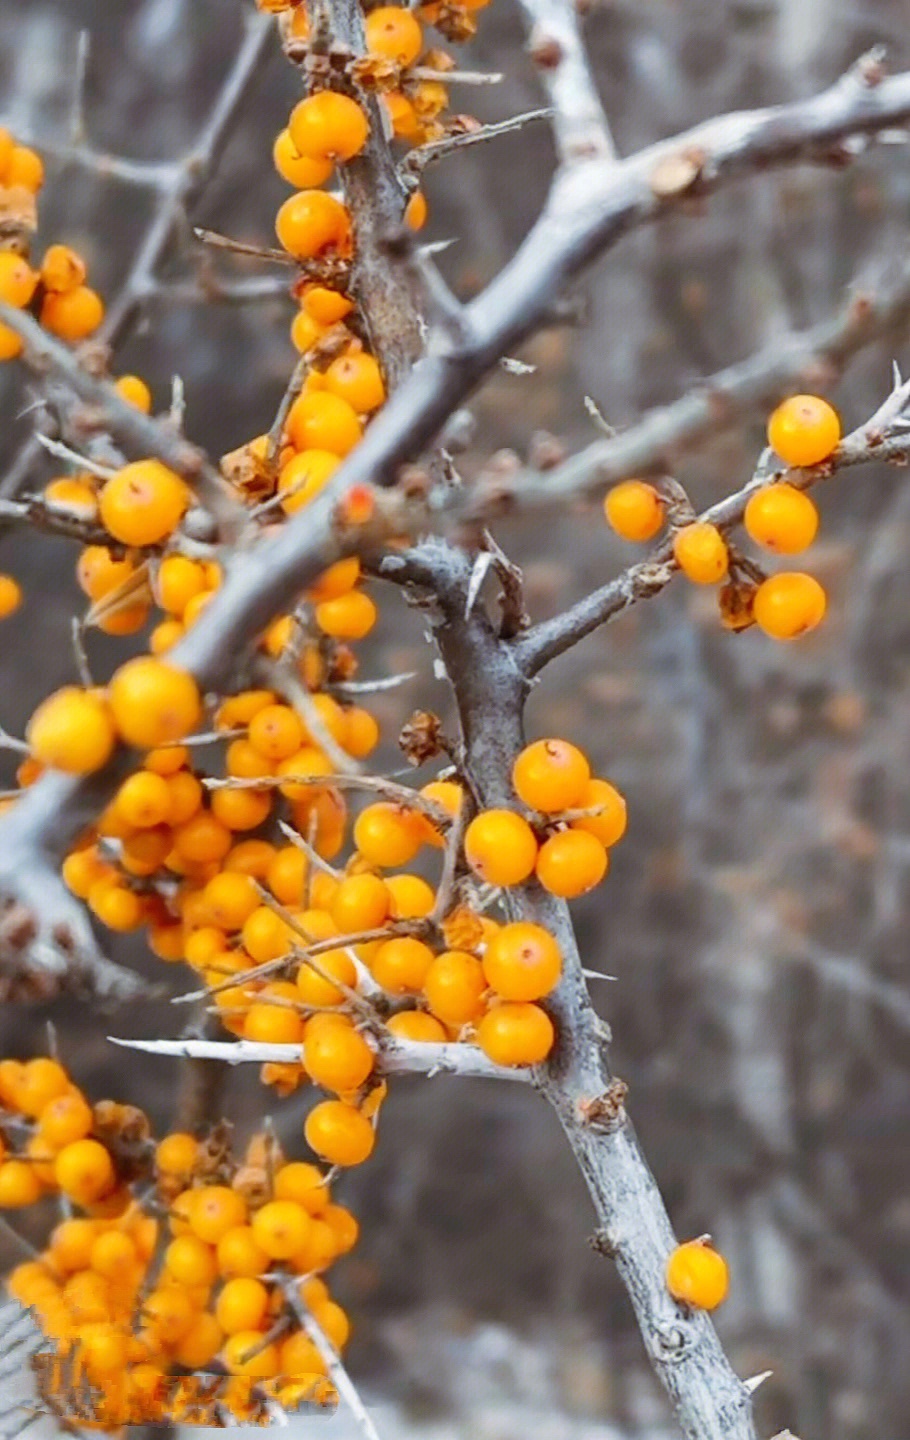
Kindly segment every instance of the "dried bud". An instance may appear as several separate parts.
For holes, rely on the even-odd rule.
[[[382,93],[395,90],[399,87],[401,75],[400,68],[394,61],[381,56],[364,56],[355,59],[348,64],[347,73],[352,82],[361,89],[367,92]]]
[[[260,1075],[261,1082],[272,1087],[280,1098],[286,1098],[295,1092],[304,1081],[306,1077],[302,1066],[288,1063],[266,1062],[261,1068]]]
[[[725,628],[734,632],[749,628],[754,624],[753,605],[756,587],[753,583],[737,579],[731,581],[720,589],[719,604],[721,622]]]
[[[466,906],[458,906],[442,922],[441,926],[447,946],[452,949],[474,951],[482,944],[484,937],[483,925],[479,916]]]
[[[416,710],[402,728],[398,738],[398,744],[410,764],[417,767],[444,752],[441,723],[437,715],[428,711]]]
[[[231,1182],[232,1188],[242,1196],[251,1208],[257,1208],[272,1198],[272,1188],[267,1168],[258,1166],[244,1165],[238,1169]]]
[[[111,1155],[119,1180],[128,1183],[151,1172],[153,1151],[149,1121],[144,1112],[137,1107],[106,1100],[98,1103],[93,1107],[92,1135],[106,1146]]]

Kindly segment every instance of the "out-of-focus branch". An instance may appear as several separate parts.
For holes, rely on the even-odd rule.
[[[637,601],[657,595],[670,581],[678,568],[672,554],[672,542],[665,538],[648,558],[636,563],[606,585],[590,593],[566,611],[529,629],[515,641],[516,659],[529,678],[603,624],[616,618]],[[820,465],[802,470],[761,465],[746,485],[705,510],[698,518],[725,530],[741,521],[750,496],[760,487],[785,479],[796,488],[807,489],[828,480],[846,468],[873,461],[907,464],[910,454],[910,433],[905,425],[890,432],[910,398],[910,385],[898,384],[875,414],[843,440],[832,456]]]
[[[608,160],[615,158],[616,152],[608,123],[599,99],[580,29],[580,7],[571,0],[520,0],[530,27],[528,48],[547,90],[553,109],[555,138],[561,162],[567,166],[584,159]]]

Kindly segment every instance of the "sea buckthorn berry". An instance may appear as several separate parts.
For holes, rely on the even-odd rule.
[[[229,1373],[255,1379],[268,1379],[279,1373],[279,1351],[277,1345],[270,1343],[264,1346],[262,1332],[258,1330],[244,1330],[229,1336],[221,1351],[222,1360]]]
[[[405,207],[403,217],[404,222],[411,230],[418,231],[424,227],[428,218],[428,206],[426,198],[422,191],[416,189],[410,197]]]
[[[269,1257],[256,1240],[252,1227],[248,1225],[241,1225],[228,1230],[219,1240],[216,1253],[219,1272],[226,1277],[256,1277],[267,1272],[269,1265]]]
[[[192,1193],[194,1197],[189,1213],[189,1225],[192,1232],[199,1239],[210,1245],[216,1245],[228,1231],[246,1222],[246,1204],[242,1196],[227,1186],[207,1186]]]
[[[276,762],[286,759],[300,749],[304,738],[304,727],[296,711],[287,705],[275,704],[261,709],[249,723],[248,732],[249,743],[262,757],[270,762]]]
[[[190,865],[204,865],[209,862],[220,862],[231,848],[232,840],[231,831],[211,812],[199,810],[187,822],[174,828],[173,842],[175,855]]]
[[[489,883],[501,886],[519,885],[533,873],[538,851],[537,840],[528,822],[514,811],[503,809],[492,809],[482,812],[471,821],[465,834],[464,845],[465,858],[476,874]]]
[[[415,141],[421,137],[422,128],[414,106],[402,92],[388,92],[381,95],[381,101],[385,105],[391,121],[394,135],[402,140]]]
[[[300,310],[295,316],[291,323],[290,334],[291,343],[300,354],[307,354],[319,341],[325,333],[325,329],[304,311]]]
[[[531,743],[519,754],[513,766],[512,782],[517,795],[530,808],[551,814],[576,807],[590,777],[590,767],[585,756],[577,747],[562,739],[546,739]]]
[[[818,511],[810,497],[787,483],[764,486],[752,495],[747,503],[744,515],[745,529],[752,539],[766,548],[781,554],[798,554],[812,544],[818,529]]]
[[[153,545],[163,540],[174,531],[189,503],[189,491],[181,478],[158,460],[151,459],[135,462],[124,467],[108,480],[101,493],[99,508],[102,522],[111,535],[124,544],[136,546]]]
[[[653,486],[639,480],[628,480],[610,488],[604,500],[604,511],[606,519],[616,534],[628,541],[645,542],[654,538],[663,526],[665,518],[665,508],[662,498]]]
[[[143,1301],[142,1316],[150,1331],[165,1345],[175,1345],[189,1329],[194,1317],[194,1309],[188,1294],[176,1288],[171,1287],[166,1289],[156,1288]]]
[[[279,957],[287,953],[297,938],[285,921],[271,909],[265,906],[259,906],[248,918],[242,927],[241,936],[244,948],[255,963],[260,964]]]
[[[84,283],[86,276],[86,267],[82,257],[68,246],[59,244],[49,246],[43,257],[40,269],[40,277],[45,290],[56,293],[62,293],[76,289]]]
[[[402,68],[409,66],[418,58],[423,47],[423,36],[420,24],[411,11],[401,5],[380,6],[372,11],[365,18],[365,35],[368,54],[390,60]]]
[[[673,553],[682,572],[692,583],[709,585],[718,583],[727,572],[729,556],[726,544],[719,530],[710,523],[697,521],[685,526],[677,532],[673,540]]]
[[[377,607],[372,599],[362,591],[354,590],[335,599],[320,602],[316,607],[316,621],[322,632],[334,638],[344,640],[361,640],[373,629],[378,617]]]
[[[37,1118],[49,1103],[66,1092],[71,1085],[66,1070],[57,1061],[47,1057],[39,1057],[25,1063],[17,1089],[17,1107],[24,1114],[33,1118]]]
[[[309,1006],[329,1006],[341,1004],[346,994],[339,986],[355,989],[357,981],[356,967],[347,950],[340,949],[325,951],[314,957],[314,965],[318,966],[318,970],[306,962],[301,963],[296,976],[296,986],[301,1002]]]
[[[729,1274],[727,1262],[705,1239],[682,1243],[676,1247],[667,1261],[666,1274],[667,1286],[674,1299],[690,1306],[710,1311],[718,1307],[726,1297],[729,1286]]]
[[[562,965],[560,950],[555,938],[541,926],[528,922],[515,922],[503,926],[490,937],[483,959],[483,971],[487,982],[496,993],[508,1001],[532,1001],[547,995],[559,981]]]
[[[295,188],[301,190],[318,188],[332,175],[333,163],[332,159],[313,159],[302,155],[297,151],[288,128],[284,128],[277,136],[273,146],[273,161],[276,169],[283,179]]]
[[[60,477],[48,483],[44,491],[44,501],[47,506],[58,513],[71,517],[87,521],[93,520],[97,517],[98,509],[97,495],[93,487],[86,481],[70,477]]]
[[[283,203],[276,216],[275,229],[280,244],[293,258],[302,261],[315,259],[330,251],[349,257],[352,247],[352,234],[350,217],[346,208],[340,201],[320,190],[307,189],[296,193]]]
[[[18,1159],[10,1159],[0,1163],[0,1209],[13,1208],[22,1208],[33,1205],[42,1195],[42,1187],[32,1164]]]
[[[438,955],[429,967],[424,983],[424,993],[430,1009],[436,1017],[449,1025],[460,1026],[475,1021],[483,1010],[484,998],[488,983],[481,962],[468,952],[451,950]]]
[[[366,351],[339,356],[325,371],[325,386],[328,391],[344,400],[359,414],[367,414],[379,408],[385,401],[386,391],[378,361]]]
[[[29,147],[15,144],[10,157],[4,183],[10,187],[20,186],[34,194],[41,188],[44,180],[44,167],[40,155]]]
[[[89,546],[84,549],[77,564],[76,571],[77,582],[84,593],[92,599],[97,600],[126,584],[135,573],[135,567],[131,560],[116,560],[107,548],[102,546]]]
[[[126,663],[113,676],[109,690],[109,701],[114,720],[121,737],[128,743],[142,749],[153,749],[181,739],[193,729],[201,715],[201,700],[195,680],[187,673],[157,658],[140,656]]]
[[[193,1234],[174,1237],[164,1253],[164,1265],[167,1273],[180,1283],[188,1287],[207,1286],[213,1283],[219,1271],[214,1250]]]
[[[24,308],[30,302],[39,278],[23,257],[11,251],[0,251],[0,298],[14,308]]]
[[[287,418],[287,433],[292,444],[301,452],[316,450],[344,457],[356,446],[362,435],[362,427],[354,408],[341,396],[324,391],[300,394],[292,405]]]
[[[796,638],[814,629],[824,617],[828,605],[824,589],[814,577],[800,572],[781,572],[765,580],[756,590],[753,601],[754,619],[764,633],[775,639],[788,640]]]
[[[627,824],[627,809],[625,799],[611,783],[601,778],[591,778],[580,797],[576,808],[582,810],[596,810],[598,813],[574,819],[570,822],[572,829],[591,833],[604,847],[611,847],[621,839],[625,832]]]
[[[786,464],[796,467],[809,467],[827,459],[837,447],[841,438],[841,428],[838,414],[830,404],[822,398],[811,395],[796,395],[782,402],[772,414],[768,422],[767,434],[769,444]]]
[[[375,980],[387,992],[398,995],[421,992],[434,956],[433,952],[428,945],[412,937],[399,936],[381,944],[372,958],[370,967]]]
[[[79,1091],[71,1090],[50,1100],[40,1113],[38,1120],[38,1132],[47,1145],[56,1150],[89,1134],[93,1124],[93,1111]]]
[[[182,616],[190,601],[207,590],[205,569],[201,564],[182,555],[173,555],[162,558],[155,581],[156,598],[161,608],[177,616]]]
[[[431,914],[435,903],[435,892],[431,885],[421,877],[414,875],[402,874],[387,877],[385,882],[390,896],[390,914],[395,919],[407,919],[422,918]]]
[[[292,1009],[256,1000],[250,1007],[244,1019],[244,1039],[255,1042],[279,1044],[298,1044],[303,1036],[303,1023],[298,1013]]]
[[[246,739],[241,738],[230,742],[225,755],[225,771],[227,776],[246,779],[257,779],[271,776],[274,771],[274,762],[267,758]]]
[[[57,1154],[54,1164],[54,1172],[57,1185],[71,1200],[84,1207],[101,1199],[112,1191],[116,1182],[116,1175],[111,1157],[106,1147],[96,1140],[85,1138],[69,1143]]]
[[[40,323],[54,335],[71,342],[77,342],[85,338],[98,328],[104,316],[104,305],[99,295],[87,286],[81,285],[73,289],[59,293],[49,292],[45,294],[41,306]]]
[[[256,1242],[271,1259],[285,1260],[298,1253],[305,1245],[309,1234],[311,1219],[305,1208],[296,1200],[276,1199],[262,1206],[253,1217],[251,1224]]]
[[[341,935],[353,934],[358,931],[374,929],[383,925],[389,913],[390,897],[384,881],[378,876],[366,873],[349,876],[341,881],[333,896],[329,911]]]
[[[204,898],[213,924],[227,932],[239,930],[252,912],[258,907],[260,902],[255,883],[249,875],[241,873],[224,872],[213,877],[205,887]]]
[[[152,407],[152,394],[147,384],[138,375],[128,374],[118,378],[115,382],[115,389],[123,400],[145,414],[150,414]]]
[[[313,1082],[338,1093],[352,1092],[360,1088],[372,1072],[375,1062],[375,1054],[360,1034],[350,1025],[334,1025],[329,1027],[321,1025],[311,1032],[308,1026],[304,1042],[303,1059],[306,1070]]]
[[[141,829],[163,824],[169,819],[171,808],[170,790],[166,778],[144,770],[136,773],[123,782],[113,802],[119,814],[128,825]]]
[[[314,1319],[337,1351],[343,1350],[350,1336],[351,1327],[347,1314],[340,1305],[330,1300],[313,1308]]]
[[[267,841],[258,839],[248,839],[236,843],[225,858],[223,868],[228,873],[248,876],[263,883],[276,854],[276,847]]]
[[[579,830],[569,829],[552,834],[541,847],[537,858],[536,875],[541,884],[551,893],[565,899],[576,898],[594,888],[606,875],[609,864],[609,859],[604,845],[590,833]]]
[[[345,714],[344,748],[354,757],[360,759],[367,757],[374,750],[380,739],[380,731],[378,723],[373,715],[364,708],[355,706],[350,708]]]
[[[404,1010],[390,1017],[386,1023],[389,1033],[399,1039],[427,1043],[445,1043],[449,1037],[444,1025],[434,1016],[419,1010]]]
[[[276,1200],[291,1200],[300,1204],[312,1216],[319,1216],[324,1212],[329,1202],[329,1194],[325,1179],[318,1167],[307,1162],[291,1162],[279,1168],[275,1175],[274,1192]]]
[[[286,514],[293,514],[308,505],[324,488],[340,464],[340,456],[328,449],[308,448],[297,452],[281,469],[278,479],[278,493],[281,498],[281,505]]]
[[[539,1064],[549,1055],[555,1041],[555,1032],[549,1016],[536,1004],[524,1002],[506,1002],[490,1009],[481,1019],[476,1028],[475,1042],[494,1063],[505,1066],[522,1066]]]
[[[90,1265],[92,1270],[108,1279],[114,1279],[128,1271],[135,1265],[138,1258],[136,1249],[130,1237],[121,1231],[105,1230],[94,1241],[91,1252]]]
[[[303,902],[309,869],[309,863],[307,855],[295,845],[288,845],[276,851],[265,876],[266,883],[274,896],[284,905],[299,906]]]
[[[138,894],[124,886],[109,882],[102,882],[92,888],[88,898],[89,907],[98,919],[108,928],[124,934],[138,928],[142,923],[145,913],[141,898]]]
[[[229,1335],[244,1331],[257,1330],[265,1319],[269,1300],[268,1290],[258,1279],[247,1277],[236,1277],[227,1281],[219,1294],[215,1308],[215,1317],[224,1332]]]
[[[195,1315],[189,1327],[178,1342],[174,1349],[174,1358],[178,1364],[192,1371],[198,1371],[209,1365],[217,1355],[224,1341],[224,1333],[213,1315],[203,1312]]]
[[[91,773],[101,768],[111,755],[116,741],[115,723],[107,704],[98,694],[66,686],[44,701],[33,714],[27,728],[26,735],[32,754],[44,765],[76,774]]]
[[[366,114],[358,103],[349,97],[325,89],[297,103],[289,117],[288,128],[291,141],[298,154],[311,160],[332,161],[348,161],[359,153],[365,146],[369,132],[369,124]]]
[[[319,1103],[311,1110],[306,1120],[304,1130],[306,1140],[313,1151],[329,1164],[348,1167],[360,1164],[368,1159],[374,1148],[375,1134],[371,1123],[354,1107],[340,1100],[327,1100]]]
[[[277,696],[270,690],[246,690],[224,700],[216,713],[215,724],[219,730],[236,728],[247,726],[257,713],[269,705],[274,704]]]
[[[168,777],[171,800],[171,823],[175,826],[182,825],[195,816],[201,807],[203,793],[200,781],[189,770],[182,770]]]
[[[339,323],[354,309],[354,303],[350,298],[340,292],[321,285],[307,285],[303,292],[301,302],[303,310],[322,327]]]
[[[379,802],[364,809],[356,819],[353,831],[353,837],[356,848],[367,862],[378,867],[396,868],[408,864],[421,848],[422,838],[419,817],[415,813],[388,802]]]

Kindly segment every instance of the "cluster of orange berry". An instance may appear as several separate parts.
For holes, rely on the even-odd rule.
[[[217,1401],[237,1420],[251,1419],[263,1395],[291,1410],[306,1400],[329,1403],[334,1399],[323,1354],[288,1302],[287,1287],[292,1281],[301,1305],[336,1352],[344,1349],[350,1330],[347,1314],[331,1297],[322,1274],[357,1242],[358,1224],[349,1211],[333,1202],[327,1177],[312,1163],[287,1161],[271,1135],[255,1136],[239,1164],[219,1131],[203,1142],[186,1133],[172,1132],[155,1147],[143,1112],[108,1102],[92,1107],[57,1060],[42,1057],[26,1062],[0,1061],[0,1209],[21,1209],[55,1193],[83,1213],[61,1220],[42,1253],[13,1269],[6,1284],[11,1295],[32,1310],[59,1358],[69,1360],[69,1381],[75,1390],[82,1380],[98,1390],[96,1411],[89,1417],[104,1427],[182,1418],[199,1403],[199,1387],[177,1385],[173,1377],[210,1369],[233,1380],[218,1388]]]
[[[730,628],[741,629],[754,622],[770,637],[783,640],[793,639],[814,629],[824,617],[827,602],[824,590],[814,576],[796,570],[777,573],[750,588],[744,604],[742,587],[721,592],[721,613]],[[753,541],[776,554],[795,555],[810,547],[818,530],[818,512],[810,497],[790,483],[781,482],[761,486],[750,496],[744,514],[745,530]],[[819,465],[832,455],[841,440],[841,423],[835,410],[824,399],[809,395],[797,395],[783,402],[770,416],[767,438],[772,449],[788,467],[801,468]],[[665,523],[665,503],[658,490],[644,481],[630,480],[611,488],[603,503],[608,522],[620,537],[639,542],[654,539]],[[726,540],[717,525],[697,520],[676,529],[672,539],[672,553],[682,573],[695,584],[714,585],[724,581],[730,568],[730,556]]]

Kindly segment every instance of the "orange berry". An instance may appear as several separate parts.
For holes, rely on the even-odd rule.
[[[201,715],[201,700],[195,680],[187,673],[157,658],[139,656],[123,665],[113,676],[109,689],[110,706],[117,729],[126,742],[141,749],[152,749],[180,739],[193,729]]]
[[[130,1271],[135,1265],[138,1259],[136,1248],[131,1238],[120,1230],[105,1230],[97,1236],[92,1246],[90,1261],[91,1269],[108,1279],[115,1279]]]
[[[97,600],[124,585],[135,574],[135,567],[131,560],[115,560],[108,549],[102,546],[88,546],[82,551],[76,570],[77,580],[83,592],[93,600]]]
[[[86,276],[86,266],[80,255],[69,247],[61,244],[53,244],[46,250],[40,268],[40,275],[45,290],[57,293],[63,293],[77,289],[84,283]]]
[[[260,1330],[241,1330],[228,1337],[221,1351],[222,1360],[229,1373],[255,1379],[265,1379],[275,1376],[279,1370],[279,1349],[273,1342],[263,1346],[263,1336]]]
[[[257,753],[270,762],[277,762],[288,758],[300,749],[304,738],[304,726],[295,710],[286,705],[274,704],[261,709],[249,723],[248,734],[249,743]]]
[[[222,1288],[215,1306],[215,1317],[225,1334],[235,1334],[239,1332],[257,1330],[265,1319],[268,1307],[269,1293],[265,1286],[257,1279],[249,1277],[235,1277],[227,1281]]]
[[[364,809],[354,823],[353,837],[356,848],[368,863],[381,867],[393,868],[409,864],[421,847],[421,830],[418,815],[388,802],[379,802]]]
[[[406,226],[415,231],[421,230],[426,224],[428,217],[428,205],[425,196],[421,190],[416,190],[411,195],[404,209],[403,219]]]
[[[161,559],[155,582],[155,589],[157,601],[161,608],[178,617],[182,616],[188,604],[199,595],[207,591],[206,573],[203,565],[182,555],[169,555]]]
[[[814,577],[800,572],[781,572],[765,580],[756,590],[753,601],[753,612],[756,623],[771,638],[786,640],[796,638],[814,629],[824,617],[828,605],[824,589]]]
[[[287,421],[287,433],[292,444],[301,452],[316,451],[327,452],[342,458],[356,446],[362,435],[362,427],[356,412],[346,399],[327,391],[303,392],[292,404]],[[325,468],[325,461],[319,461],[320,470]]]
[[[533,742],[520,753],[513,766],[512,783],[517,795],[529,807],[547,814],[551,814],[576,807],[590,777],[590,769],[587,759],[577,747],[562,739],[549,739]]]
[[[272,794],[267,790],[239,790],[223,789],[213,793],[211,800],[212,816],[224,826],[233,831],[242,831],[255,829],[265,821],[272,809]]]
[[[352,934],[358,931],[374,929],[383,925],[389,913],[390,896],[384,881],[376,875],[365,873],[346,877],[340,882],[332,898],[330,912],[340,935]]]
[[[224,1185],[207,1186],[192,1192],[194,1198],[189,1213],[188,1220],[191,1231],[199,1239],[210,1245],[216,1245],[228,1231],[246,1222],[246,1203],[240,1194]]]
[[[224,872],[215,876],[207,883],[203,895],[213,925],[227,932],[238,930],[260,902],[256,887],[251,877],[245,874]]]
[[[267,906],[259,906],[246,920],[242,928],[241,936],[244,948],[256,964],[264,963],[288,953],[292,945],[299,942],[285,921]]]
[[[288,129],[291,141],[299,155],[317,161],[347,161],[357,155],[365,146],[369,132],[369,124],[365,112],[355,100],[332,91],[325,90],[309,96],[295,106],[289,118]]]
[[[151,459],[135,462],[124,467],[107,481],[101,493],[99,505],[100,517],[106,529],[120,542],[133,546],[154,545],[173,533],[187,507],[190,498],[188,488],[181,478],[158,460]]]
[[[110,1154],[104,1145],[95,1139],[83,1138],[67,1145],[57,1154],[54,1164],[55,1179],[58,1186],[75,1203],[85,1206],[101,1199],[112,1191],[116,1182],[116,1175]]]
[[[252,1227],[248,1225],[240,1225],[228,1230],[217,1243],[217,1261],[219,1270],[224,1277],[256,1277],[267,1272],[269,1268],[269,1257],[256,1240]]]
[[[304,1043],[303,1060],[307,1072],[314,1083],[338,1093],[352,1092],[360,1088],[372,1072],[375,1062],[374,1052],[353,1026],[339,1024],[330,1026],[318,1026],[312,1031],[307,1027]]]
[[[435,958],[427,972],[424,983],[424,993],[430,1009],[436,1017],[451,1026],[460,1026],[475,1021],[482,1011],[488,983],[481,962],[468,952],[455,950],[442,952]]]
[[[145,917],[145,912],[141,898],[138,894],[124,886],[108,881],[101,881],[93,887],[88,896],[89,907],[98,919],[108,928],[118,932],[128,932],[138,928]]]
[[[406,874],[388,876],[385,882],[390,896],[390,915],[396,919],[423,918],[432,912],[435,901],[435,892],[429,884],[419,876]]]
[[[295,1200],[277,1199],[267,1203],[257,1211],[251,1222],[254,1237],[258,1245],[271,1259],[286,1260],[301,1250],[307,1241],[311,1222],[310,1217],[304,1206]]]
[[[320,326],[329,326],[339,323],[354,309],[353,301],[340,292],[321,285],[308,285],[304,290],[301,301],[303,310]]]
[[[284,180],[297,189],[314,189],[322,185],[332,175],[333,165],[332,159],[313,159],[302,155],[297,151],[288,128],[284,128],[276,137],[272,152],[275,168]]]
[[[828,458],[838,446],[841,438],[841,428],[838,414],[830,404],[822,398],[811,395],[796,395],[782,402],[773,412],[768,422],[767,434],[769,444],[787,465],[798,467],[813,466]]]
[[[262,1001],[256,1001],[251,1005],[244,1018],[243,1038],[250,1041],[274,1044],[296,1044],[301,1041],[303,1034],[303,1023],[299,1014],[293,1009],[266,1003]]]
[[[664,525],[665,509],[662,498],[653,486],[639,480],[628,480],[612,487],[604,499],[604,512],[608,522],[617,535],[626,540],[638,542],[645,542],[653,539]]]
[[[331,251],[344,256],[350,255],[352,247],[352,234],[350,217],[346,208],[340,201],[320,190],[307,189],[296,193],[284,202],[277,213],[275,225],[277,238],[284,249],[296,260],[303,261],[315,259]]]
[[[98,505],[96,493],[92,485],[86,481],[69,477],[60,477],[48,483],[44,491],[44,501],[49,508],[67,517],[92,522],[97,517]]]
[[[171,794],[167,779],[146,770],[136,772],[125,780],[116,795],[113,803],[125,823],[138,829],[147,828],[163,824],[169,819],[171,810]]]
[[[309,870],[309,862],[306,854],[295,845],[288,845],[275,852],[265,877],[266,882],[273,895],[284,905],[298,906],[303,903],[306,883]]]
[[[93,1111],[79,1091],[71,1090],[53,1097],[41,1111],[38,1121],[38,1133],[52,1149],[59,1149],[89,1134],[93,1123]]]
[[[464,841],[465,858],[476,874],[489,883],[499,886],[521,885],[532,874],[538,853],[537,840],[529,823],[514,811],[503,809],[492,809],[482,812],[473,819],[467,828]]]
[[[10,1159],[0,1163],[0,1210],[8,1208],[24,1208],[37,1202],[42,1193],[42,1187],[33,1165],[19,1159]]]
[[[755,542],[777,553],[786,554],[800,553],[811,545],[816,536],[819,518],[817,508],[808,496],[791,485],[782,483],[763,487],[750,497],[744,513],[745,530]]]
[[[174,851],[179,858],[191,865],[195,865],[221,861],[231,848],[232,839],[231,831],[210,812],[198,810],[189,820],[175,828],[173,833]]]
[[[726,1297],[729,1286],[729,1272],[725,1259],[705,1240],[696,1240],[677,1245],[668,1259],[666,1269],[667,1287],[674,1299],[690,1306],[710,1311],[718,1307]]]
[[[398,91],[381,94],[381,100],[388,112],[392,125],[394,135],[398,138],[414,142],[422,136],[422,128],[414,106],[406,96]]]
[[[615,787],[604,779],[594,778],[589,780],[578,801],[577,809],[597,809],[600,813],[570,821],[572,829],[591,833],[604,847],[610,847],[618,842],[625,833],[627,822],[627,809],[625,799]]]
[[[275,1174],[274,1192],[276,1200],[291,1200],[297,1202],[312,1216],[322,1215],[329,1202],[329,1192],[322,1172],[314,1165],[307,1162],[291,1162],[282,1166]]]
[[[325,386],[328,391],[344,400],[359,414],[367,414],[382,406],[386,397],[386,391],[378,361],[371,355],[365,352],[353,353],[338,356],[325,372]]]
[[[389,993],[398,995],[421,992],[434,955],[429,946],[415,938],[399,936],[381,944],[372,958],[370,968],[377,983]]]
[[[9,187],[21,187],[34,194],[40,189],[44,180],[44,167],[40,155],[29,147],[14,144],[4,183]]]
[[[569,829],[552,834],[541,847],[537,858],[536,872],[539,882],[551,893],[565,899],[576,898],[594,888],[606,875],[610,860],[603,844],[591,834],[581,830]]]
[[[37,1118],[48,1104],[69,1090],[70,1080],[66,1070],[57,1061],[47,1057],[39,1057],[25,1063],[16,1090],[17,1108],[24,1114],[32,1118]]]
[[[490,937],[483,959],[483,972],[489,986],[507,1001],[533,1001],[549,993],[559,981],[563,964],[556,939],[541,926],[528,922],[514,922],[503,926]]]
[[[273,762],[267,758],[246,739],[238,739],[231,742],[227,749],[225,757],[225,771],[227,776],[246,779],[257,779],[271,776],[274,771]]]
[[[549,1055],[555,1040],[555,1032],[549,1016],[535,1003],[512,1002],[494,1006],[482,1017],[476,1028],[476,1043],[494,1063],[505,1066],[521,1066],[539,1064]]]
[[[194,1319],[194,1308],[188,1295],[182,1290],[173,1287],[156,1289],[146,1296],[142,1305],[142,1316],[148,1328],[159,1341],[168,1346],[176,1345],[188,1331]]]
[[[448,1032],[440,1021],[426,1012],[418,1010],[405,1010],[391,1016],[386,1023],[389,1033],[399,1039],[427,1043],[445,1043],[448,1039]]]
[[[325,329],[304,311],[300,310],[295,316],[291,323],[290,334],[291,343],[300,354],[306,354],[315,346],[325,333]]]
[[[691,581],[698,584],[717,584],[727,572],[729,557],[726,544],[719,530],[712,524],[697,521],[685,526],[677,532],[673,540],[673,554],[683,574]]]
[[[39,322],[53,334],[67,341],[78,342],[85,338],[98,328],[104,316],[104,305],[99,295],[88,286],[80,285],[75,288],[64,292],[46,292],[42,302]]]
[[[369,1158],[375,1143],[375,1134],[369,1121],[354,1107],[340,1100],[327,1100],[316,1104],[307,1117],[304,1129],[305,1137],[312,1150],[329,1164],[347,1167],[360,1164]]]
[[[418,58],[423,47],[423,37],[421,25],[412,12],[403,6],[391,5],[376,8],[369,13],[364,21],[367,53],[390,60],[402,68],[409,66]]]
[[[28,724],[26,735],[33,756],[44,765],[76,774],[91,773],[101,768],[112,754],[116,741],[115,724],[107,704],[97,693],[81,690],[76,687],[65,687],[49,697],[35,711]]]
[[[357,984],[357,968],[347,951],[340,949],[325,951],[314,957],[312,965],[305,961],[301,963],[296,976],[296,987],[302,1003],[312,1007],[333,1006],[343,1002],[345,995],[339,984],[353,990]]]
[[[208,1286],[214,1282],[218,1272],[215,1254],[212,1248],[193,1234],[175,1237],[164,1252],[164,1266],[169,1275],[182,1285],[189,1287]]]
[[[329,1301],[324,1304],[316,1306],[313,1310],[313,1317],[336,1350],[341,1351],[349,1339],[351,1327],[349,1319],[342,1307],[335,1302]]]
[[[191,1323],[174,1348],[174,1358],[178,1364],[192,1371],[202,1370],[214,1360],[222,1346],[224,1339],[224,1334],[215,1317],[204,1312],[195,1315]]]
[[[167,654],[183,637],[185,633],[185,626],[178,620],[174,619],[161,622],[155,626],[149,637],[149,650],[151,654],[157,657]]]
[[[22,591],[18,583],[10,575],[0,574],[0,619],[6,618],[18,608],[22,599]]]
[[[281,497],[282,508],[286,514],[294,514],[312,501],[323,489],[339,466],[340,457],[329,449],[307,448],[294,455],[281,469],[278,479],[278,492]]]
[[[173,826],[182,825],[195,816],[201,807],[203,794],[201,783],[189,770],[182,770],[168,777],[171,805],[170,819]]]
[[[24,308],[31,299],[38,281],[38,276],[23,257],[9,250],[0,251],[0,298],[14,308]]]
[[[145,414],[150,414],[152,407],[152,394],[146,383],[138,375],[128,374],[117,378],[114,388],[123,400]]]
[[[316,607],[316,621],[322,631],[333,638],[345,640],[361,640],[373,629],[378,617],[377,607],[371,598],[362,591],[354,590],[335,599],[320,602]]]

